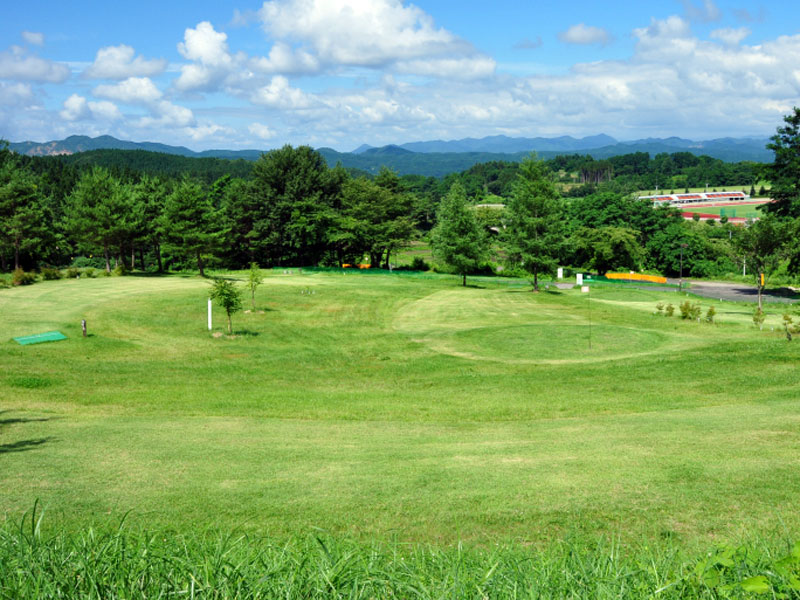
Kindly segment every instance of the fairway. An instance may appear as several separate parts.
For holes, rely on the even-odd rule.
[[[788,343],[779,329],[780,313],[769,313],[764,332],[751,326],[752,305],[716,302],[717,324],[699,323],[653,314],[657,301],[680,303],[676,293],[609,288],[593,288],[590,298],[576,290],[530,293],[524,283],[489,278],[471,280],[475,287],[461,288],[456,277],[349,273],[288,274],[270,271],[256,295],[256,311],[233,315],[234,337],[213,337],[206,327],[207,282],[193,277],[124,277],[53,281],[0,291],[0,340],[5,364],[0,376],[0,520],[15,521],[38,500],[45,506],[50,526],[76,530],[90,525],[109,526],[129,510],[131,523],[179,532],[239,528],[278,537],[322,530],[357,538],[410,540],[435,543],[517,541],[541,543],[564,534],[619,536],[622,540],[671,538],[688,547],[756,535],[800,534],[796,500],[800,492],[800,404],[797,375],[800,344]],[[55,329],[69,338],[59,343],[19,346],[11,338]],[[215,308],[215,332],[225,331],[224,314]],[[81,338],[80,319],[87,319],[90,337]]]

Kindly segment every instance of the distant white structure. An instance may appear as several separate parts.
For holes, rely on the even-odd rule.
[[[745,202],[750,200],[750,196],[742,191],[731,191],[729,192],[710,192],[696,193],[674,194],[665,194],[649,196],[639,196],[637,200],[643,200],[652,201],[654,207],[663,205],[678,206],[690,205],[697,203]]]

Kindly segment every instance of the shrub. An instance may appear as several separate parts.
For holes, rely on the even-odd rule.
[[[690,317],[694,320],[699,321],[702,313],[701,306],[699,303],[692,303],[690,310]]]
[[[674,305],[672,303],[668,303],[665,309],[665,313],[667,317],[672,317],[674,313],[675,309]]]
[[[752,318],[755,326],[762,330],[765,317],[765,315],[762,309],[760,307],[755,310]]]
[[[23,285],[28,285],[32,284],[36,281],[36,277],[35,273],[29,273],[25,272],[22,268],[18,268],[13,271],[12,276],[12,285],[18,286]]]
[[[409,266],[410,270],[417,271],[430,271],[430,265],[421,257],[415,256]]]
[[[81,273],[79,269],[74,267],[70,267],[66,270],[66,274],[67,278],[73,279],[79,277]]]
[[[665,310],[665,304],[661,301],[657,303],[656,308],[659,314],[663,314],[664,308]]]
[[[707,311],[706,313],[705,320],[709,323],[713,323],[716,312],[714,306],[710,306]]]
[[[112,275],[117,276],[123,276],[128,275],[130,271],[124,263],[120,262],[112,271]]]
[[[0,277],[0,289],[7,288],[11,286],[11,285],[8,280],[4,277]]]
[[[89,268],[84,269],[82,274],[86,277],[91,278],[96,278],[97,276],[97,271],[93,268],[89,267]],[[101,271],[105,274],[103,275],[108,275],[105,271]]]
[[[681,319],[686,319],[699,320],[701,313],[701,307],[699,303],[692,303],[688,300],[687,300],[680,304],[679,308],[681,315]]]
[[[58,269],[48,267],[44,267],[39,270],[44,280],[60,280],[63,276],[62,272]]]

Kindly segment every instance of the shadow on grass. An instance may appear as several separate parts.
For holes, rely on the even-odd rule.
[[[248,330],[234,330],[234,336],[253,337],[258,337],[260,334],[260,332]]]
[[[22,440],[6,444],[0,444],[0,455],[8,453],[14,453],[32,450],[41,446],[53,440],[52,436],[45,438]]]

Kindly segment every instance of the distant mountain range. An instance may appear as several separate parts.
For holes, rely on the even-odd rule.
[[[429,176],[442,176],[452,172],[460,172],[478,163],[493,161],[518,161],[533,152],[546,159],[561,154],[586,154],[598,159],[637,152],[646,152],[652,155],[685,151],[698,155],[707,155],[728,162],[748,161],[771,162],[774,156],[765,147],[769,140],[765,138],[723,138],[699,142],[676,137],[664,138],[652,138],[622,142],[604,134],[577,139],[569,136],[551,138],[515,138],[504,136],[492,136],[479,139],[471,138],[448,141],[427,141],[377,147],[363,145],[348,154],[328,148],[317,149],[331,166],[337,163],[349,168],[355,168],[374,173],[385,165],[401,174],[411,173]],[[195,152],[187,148],[156,143],[123,141],[110,136],[92,138],[85,136],[71,136],[65,139],[42,143],[28,142],[10,143],[10,149],[18,153],[34,156],[66,155],[101,149],[141,150],[193,157],[256,160],[264,150],[210,150]]]

